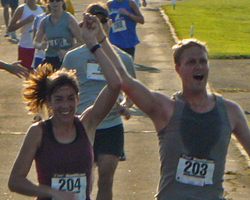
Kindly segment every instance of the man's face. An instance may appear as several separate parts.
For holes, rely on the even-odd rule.
[[[206,87],[208,76],[209,69],[208,62],[208,56],[207,54],[201,47],[197,46],[192,46],[192,47],[185,49],[182,54],[180,58],[180,62],[179,66],[177,63],[176,68],[176,70],[182,79],[183,89],[188,89],[197,92],[203,91]]]

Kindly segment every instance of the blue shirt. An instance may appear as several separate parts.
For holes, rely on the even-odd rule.
[[[133,14],[134,14],[133,11],[129,5],[129,0],[124,0],[121,2],[115,1],[117,0],[111,0],[113,1],[108,1],[110,2],[109,7],[110,18],[111,18],[113,23],[112,24],[109,34],[109,38],[112,44],[113,44],[121,48],[129,48],[134,47],[140,42],[137,35],[136,31],[136,27],[137,23],[129,17],[123,14],[119,14],[118,10],[120,9],[118,8],[123,8],[127,10],[129,12]]]

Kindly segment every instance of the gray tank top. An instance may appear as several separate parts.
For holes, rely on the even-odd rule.
[[[222,185],[225,166],[226,155],[232,132],[225,105],[222,97],[214,94],[216,101],[214,108],[208,112],[202,113],[198,113],[194,111],[181,99],[179,94],[175,95],[176,100],[175,105],[174,112],[167,126],[158,133],[159,144],[160,150],[159,149],[161,164],[161,175],[157,197],[158,200],[221,200],[225,199],[223,195],[224,190]],[[176,180],[177,167],[182,154],[189,158],[194,157],[199,159],[212,160],[214,164],[214,170],[212,174],[212,184],[205,184],[202,186],[192,185],[187,183],[183,183]],[[201,175],[202,172],[200,166],[192,166],[194,171],[198,170]],[[188,170],[189,165],[185,166]]]

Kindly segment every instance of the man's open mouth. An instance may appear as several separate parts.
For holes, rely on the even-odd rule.
[[[205,75],[194,75],[193,78],[197,80],[203,80],[204,76]]]

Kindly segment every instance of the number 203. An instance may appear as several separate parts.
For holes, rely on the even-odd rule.
[[[185,163],[186,167],[184,169],[184,173],[197,175],[200,176],[205,176],[207,174],[207,170],[208,166],[206,163],[200,163],[196,162],[186,161]]]

